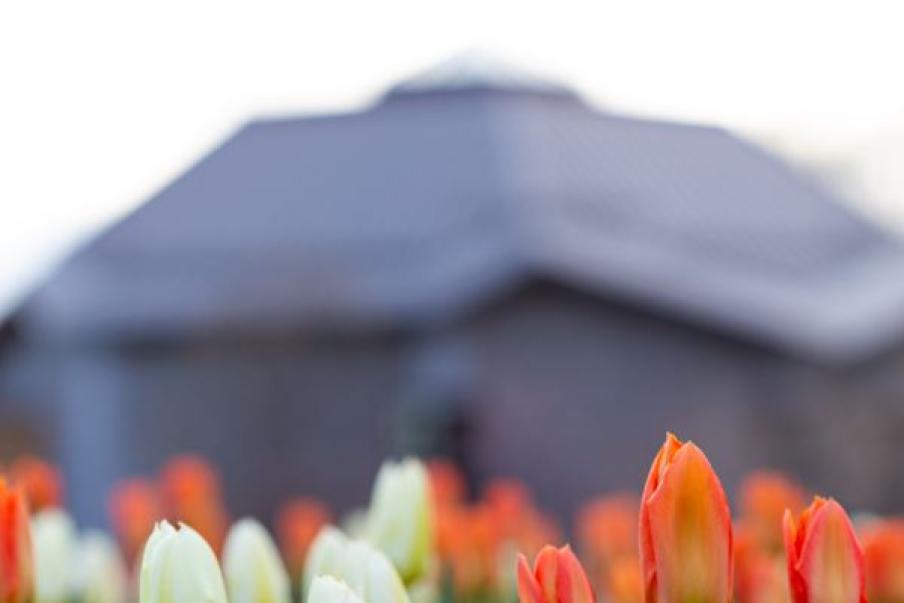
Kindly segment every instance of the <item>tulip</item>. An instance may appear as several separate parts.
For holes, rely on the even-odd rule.
[[[728,603],[732,596],[732,529],[728,504],[721,484],[704,453],[691,442],[683,443],[672,434],[668,434],[666,440],[652,464],[642,496],[640,512],[640,550],[644,581],[645,602],[650,603]]]
[[[517,566],[518,594],[521,603],[594,603],[595,596],[582,566],[568,546],[557,549],[551,546],[544,546],[536,558],[533,570],[529,566],[527,560],[523,555],[519,555]]]
[[[606,600],[612,603],[643,603],[643,578],[639,561],[635,556],[624,556],[610,564],[605,582],[607,586],[607,596]]]
[[[227,515],[221,493],[219,476],[214,468],[202,457],[191,455],[175,456],[168,461],[161,472],[160,485],[166,515],[172,519],[192,525],[196,531],[203,536],[215,551],[220,551],[228,524]]]
[[[598,497],[584,506],[579,513],[576,530],[588,562],[588,568],[594,584],[598,586],[607,600],[615,599],[615,589],[621,593],[619,600],[631,599],[631,593],[637,583],[635,580],[639,575],[637,532],[639,501],[635,495],[624,493]],[[618,580],[620,584],[614,584],[612,580]]]
[[[760,471],[746,477],[739,490],[741,513],[740,522],[754,539],[754,544],[765,552],[777,555],[783,555],[783,544],[782,523],[785,510],[790,509],[795,515],[803,509],[805,503],[803,489],[788,477],[776,472]]]
[[[122,603],[126,600],[128,585],[127,571],[114,541],[106,533],[98,531],[89,531],[82,536],[78,550],[78,572],[76,589],[79,595],[78,600],[84,603]]]
[[[29,523],[29,513],[24,491],[20,488],[10,488],[4,479],[0,477],[0,550],[0,603],[31,603],[34,591],[33,554]]]
[[[510,478],[498,478],[489,482],[484,489],[484,500],[499,524],[500,531],[505,539],[517,539],[517,535],[522,531],[525,525],[531,521],[531,516],[535,514],[534,502],[526,486],[520,481]],[[534,556],[547,541],[544,541],[536,551],[528,551]]]
[[[242,519],[234,524],[227,536],[224,548],[223,566],[227,589],[231,603],[289,603],[291,596],[290,582],[276,547],[269,535],[262,525],[253,519]]]
[[[59,509],[50,508],[40,512],[33,517],[31,526],[35,565],[35,603],[65,603],[72,595],[77,546],[77,535],[74,523],[67,513]]]
[[[426,469],[417,459],[409,458],[399,463],[387,462],[382,466],[376,478],[368,514],[366,533],[367,540],[385,553],[393,563],[405,583],[409,585],[425,577],[430,567],[433,549],[433,521],[431,509],[431,496]]]
[[[866,587],[868,599],[871,603],[904,603],[904,520],[887,520],[869,528],[863,538]]]
[[[52,465],[36,457],[24,456],[16,460],[9,469],[12,481],[20,485],[24,490],[31,512],[37,512],[49,507],[59,507],[62,502],[62,480],[57,469]]]
[[[307,599],[307,603],[365,603],[363,599],[345,583],[331,576],[319,576],[314,579]]]
[[[599,497],[583,507],[578,517],[577,532],[581,538],[583,546],[602,562],[606,563],[624,556],[634,556],[637,552],[637,527],[639,503],[636,495],[624,493]]]
[[[111,522],[125,555],[130,568],[139,557],[143,546],[154,529],[155,522],[162,517],[162,510],[156,489],[150,481],[138,478],[125,481],[116,485],[111,493],[108,506]]]
[[[209,544],[193,529],[183,524],[177,529],[164,520],[158,524],[146,543],[142,559],[139,581],[139,603],[227,603],[227,598],[223,578],[215,555]]]
[[[395,568],[385,554],[366,542],[348,539],[342,532],[332,526],[328,526],[321,530],[311,547],[304,573],[310,599],[314,583],[319,576],[331,576],[344,582],[367,603],[409,603],[408,594]]]
[[[787,573],[783,556],[779,557],[768,549],[764,549],[755,528],[743,523],[735,532],[734,545],[735,569],[735,584],[736,602],[741,603],[786,603],[790,600]]]
[[[442,561],[450,571],[456,596],[461,599],[470,598],[478,598],[483,594],[489,593],[498,587],[497,565],[500,543],[499,532],[492,513],[486,504],[479,504],[472,507],[449,507],[437,516],[437,547]]]
[[[280,510],[277,519],[277,532],[281,549],[290,573],[293,579],[300,579],[304,568],[304,564],[311,544],[322,528],[330,522],[331,515],[328,509],[319,501],[308,498],[299,498],[288,501]]]
[[[341,576],[343,572],[345,553],[349,540],[342,531],[332,526],[325,526],[317,535],[311,545],[307,556],[303,573],[303,592],[307,593],[315,577],[322,575]]]
[[[834,500],[816,497],[809,507],[803,511],[796,520],[790,511],[785,512],[784,531],[788,576],[791,594],[794,603],[866,603],[863,553],[849,518],[841,505]]]
[[[433,459],[426,464],[434,505],[439,508],[459,505],[464,502],[466,489],[464,476],[458,466],[452,461],[445,459]]]
[[[504,478],[494,480],[489,483],[485,491],[485,502],[493,516],[493,520],[498,527],[500,536],[503,542],[513,543],[519,551],[534,555],[539,552],[546,543],[560,540],[560,531],[556,523],[536,506],[526,486],[518,480]],[[512,562],[511,569],[516,566]]]

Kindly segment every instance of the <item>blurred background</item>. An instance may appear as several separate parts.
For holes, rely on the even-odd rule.
[[[82,524],[104,524],[106,492],[125,475],[153,473],[173,453],[199,452],[220,467],[226,499],[234,513],[270,517],[280,500],[300,492],[317,496],[342,512],[363,503],[382,458],[406,454],[452,458],[475,488],[493,476],[512,475],[529,485],[542,505],[564,518],[595,492],[638,488],[666,429],[702,444],[730,491],[747,471],[767,466],[796,474],[817,491],[831,492],[851,508],[901,512],[904,496],[898,452],[904,423],[904,203],[904,80],[897,75],[904,48],[897,6],[876,2],[761,2],[749,5],[697,0],[680,3],[469,2],[289,3],[160,2],[140,7],[112,2],[10,4],[0,8],[0,230],[0,461],[31,453],[53,460],[65,475],[67,503]]]

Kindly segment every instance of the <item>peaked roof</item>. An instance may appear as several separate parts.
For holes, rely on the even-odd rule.
[[[31,332],[68,336],[113,336],[211,329],[253,329],[301,326],[352,329],[362,325],[422,325],[450,318],[513,285],[536,276],[554,279],[745,337],[823,358],[852,358],[898,340],[904,330],[904,252],[901,245],[759,149],[719,129],[621,117],[592,110],[566,88],[496,69],[478,71],[444,68],[393,88],[379,103],[364,112],[308,118],[253,121],[134,212],[71,258],[28,303],[23,316]]]

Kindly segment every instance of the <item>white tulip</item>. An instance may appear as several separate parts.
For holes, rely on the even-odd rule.
[[[307,592],[311,585],[314,578],[321,575],[341,576],[344,568],[344,559],[348,541],[345,535],[338,529],[332,526],[325,526],[319,532],[311,544],[307,554],[303,575],[303,592]]]
[[[157,524],[145,546],[140,570],[139,603],[226,603],[227,599],[222,575],[215,554],[207,543],[196,531],[183,524],[177,529],[164,520]]]
[[[89,531],[82,536],[78,549],[77,565],[79,569],[76,584],[79,600],[85,603],[123,603],[127,598],[128,580],[126,567],[116,544],[108,534],[98,531]]]
[[[311,547],[305,569],[305,584],[312,586],[317,577],[327,575],[332,576],[342,581],[367,603],[409,603],[408,595],[399,575],[388,558],[380,551],[364,541],[349,540],[339,529],[328,526],[321,530]]]
[[[254,519],[242,519],[233,525],[225,541],[223,563],[227,589],[231,603],[289,603],[291,599],[290,581],[275,544],[263,526]]]
[[[378,473],[374,486],[368,516],[366,538],[389,557],[406,584],[411,584],[425,576],[431,564],[432,557],[433,529],[429,484],[427,473],[421,462],[413,458],[408,458],[399,463],[385,462]]]
[[[331,576],[318,576],[313,580],[307,600],[307,603],[365,603],[347,584]]]
[[[35,603],[64,603],[70,599],[73,593],[74,565],[76,557],[77,532],[74,523],[67,513],[60,509],[50,508],[37,513],[32,519],[31,528],[35,577]]]

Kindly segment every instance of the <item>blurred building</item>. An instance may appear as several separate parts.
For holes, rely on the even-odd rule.
[[[346,508],[366,499],[372,476],[383,456],[396,453],[448,454],[463,462],[475,480],[501,473],[521,476],[537,489],[541,503],[566,514],[584,497],[603,489],[639,486],[667,428],[703,444],[730,487],[742,472],[764,464],[794,470],[854,507],[904,505],[904,488],[895,454],[903,423],[904,250],[900,244],[763,151],[718,128],[635,119],[598,111],[563,86],[504,69],[447,64],[395,87],[369,109],[349,114],[252,121],[142,206],[71,257],[7,322],[1,372],[3,423],[26,435],[20,444],[60,458],[71,485],[70,500],[80,518],[100,522],[106,487],[123,474],[153,470],[167,454],[188,449],[208,454],[222,467],[234,511],[268,515],[278,498],[297,492],[312,492]]]

